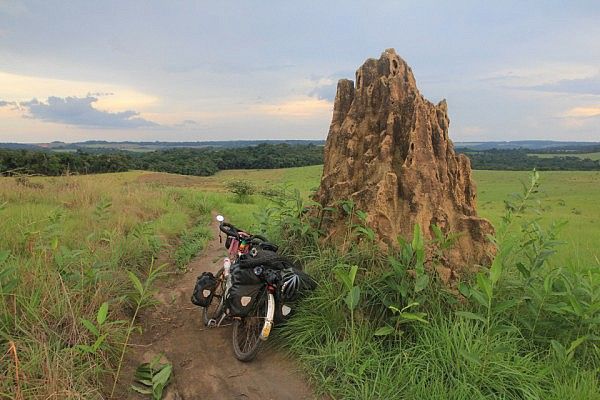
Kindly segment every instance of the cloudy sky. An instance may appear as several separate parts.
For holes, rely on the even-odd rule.
[[[337,79],[354,77],[354,72],[367,57],[378,57],[385,48],[393,47],[412,66],[421,92],[432,101],[448,99],[452,138],[459,141],[538,139],[573,140],[600,140],[600,1],[503,1],[499,2],[461,1],[235,1],[23,1],[0,0],[0,142],[30,142],[103,140],[137,140],[324,139],[328,129]]]

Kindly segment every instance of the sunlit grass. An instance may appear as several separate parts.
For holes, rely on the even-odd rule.
[[[105,398],[102,383],[112,382],[116,357],[126,332],[126,324],[118,321],[128,319],[129,297],[132,289],[128,271],[145,278],[154,257],[185,262],[201,249],[205,241],[200,238],[212,207],[202,193],[194,189],[157,185],[140,181],[141,172],[49,178],[30,178],[31,185],[20,184],[13,178],[0,178],[0,347],[6,355],[0,363],[0,397],[22,399],[75,398],[97,399]],[[95,321],[100,306],[106,302],[109,306],[109,315],[102,340],[95,351],[81,350],[84,346],[92,346],[98,338],[81,321]],[[177,237],[185,232],[190,232],[179,248]]]

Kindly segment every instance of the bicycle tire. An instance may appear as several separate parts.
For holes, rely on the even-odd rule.
[[[215,277],[218,283],[213,295],[211,302],[208,307],[203,307],[203,321],[205,326],[208,326],[211,319],[218,321],[221,317],[224,311],[224,296],[226,281],[224,277],[224,269],[220,268]]]
[[[233,320],[232,340],[234,355],[239,361],[246,362],[252,361],[256,356],[261,347],[262,341],[260,335],[267,311],[267,296],[263,293],[256,305],[247,317]]]

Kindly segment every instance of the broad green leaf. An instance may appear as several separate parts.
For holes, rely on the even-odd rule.
[[[490,301],[492,297],[492,286],[490,280],[482,273],[478,273],[477,276],[477,284],[480,290],[487,296],[486,303]]]
[[[81,319],[82,324],[86,327],[87,330],[96,336],[100,335],[99,334],[99,331],[95,325],[90,321],[86,319]]]
[[[169,380],[171,376],[172,370],[172,365],[170,364],[166,364],[153,376],[152,380],[153,384],[166,384]]]
[[[418,276],[416,280],[415,285],[414,291],[417,293],[421,291],[427,287],[429,280],[429,278],[427,274],[423,274],[423,275]]]
[[[95,352],[93,348],[91,346],[82,344],[79,344],[75,346],[75,349],[80,350],[78,351],[88,353],[90,354],[94,354]]]
[[[468,298],[470,297],[471,293],[470,287],[465,283],[464,282],[460,282],[458,285],[458,289],[461,294],[465,297]]]
[[[132,390],[133,390],[141,394],[150,395],[154,394],[153,393],[151,389],[147,388],[142,388],[138,386],[134,385],[131,385]]]
[[[571,293],[569,296],[569,300],[571,304],[572,308],[574,314],[580,317],[583,316],[583,310],[577,298]]]
[[[128,270],[128,275],[131,281],[138,292],[140,296],[143,296],[145,290],[141,282],[137,276],[132,272]]]
[[[345,299],[345,301],[349,309],[352,311],[356,308],[360,300],[360,287],[356,286],[354,286],[348,293],[348,294]]]
[[[411,308],[419,305],[421,303],[417,302],[411,302],[400,310],[400,312],[403,312]]]
[[[350,281],[350,286],[351,288],[354,284],[356,276],[358,270],[358,266],[356,265],[352,265],[350,269],[349,275]]]
[[[391,326],[387,325],[377,329],[374,334],[376,336],[386,336],[393,333],[396,330]]]
[[[474,299],[481,305],[485,307],[489,306],[488,305],[488,302],[484,295],[481,291],[471,288],[470,292],[471,296],[470,297]]]
[[[454,313],[458,316],[463,317],[468,319],[477,320],[481,321],[481,322],[485,323],[487,322],[485,318],[481,316],[471,312],[465,311],[457,311]]]
[[[97,314],[97,319],[96,317],[99,326],[103,325],[106,320],[108,313],[108,303],[104,302],[100,307]]]
[[[418,223],[414,225],[413,232],[413,238],[411,243],[413,250],[417,251],[419,249],[423,249],[423,240],[420,226]]]
[[[397,313],[401,312],[401,310],[394,306],[390,306],[388,307],[392,312]]]
[[[151,378],[147,379],[138,379],[138,382],[142,384],[147,386],[152,387],[152,382]]]
[[[373,230],[367,227],[359,226],[357,227],[357,231],[370,240],[373,241],[375,237],[375,234]]]
[[[366,221],[368,214],[365,212],[361,210],[356,210],[356,212],[355,212],[359,219],[364,222],[365,221]]]
[[[500,255],[499,255],[494,258],[494,259],[490,268],[490,278],[492,285],[493,285],[498,282],[502,272],[502,260]]]
[[[347,290],[351,290],[352,286],[349,275],[348,274],[345,270],[339,269],[335,269],[334,272],[337,279],[344,285]]]
[[[415,257],[415,269],[418,273],[422,274],[426,271],[424,269],[424,265],[425,253],[423,247],[419,249],[415,249],[414,251]]]
[[[105,333],[98,337],[96,341],[92,346],[94,352],[98,350],[108,335],[108,333]]]
[[[153,397],[158,400],[162,399],[162,393],[169,380],[171,376],[172,370],[172,364],[167,364],[160,369],[157,374],[153,376],[152,380],[153,388]]]
[[[424,313],[420,312],[421,313],[415,313],[403,312],[399,314],[400,318],[410,321],[417,321],[428,324],[429,322],[423,318],[428,314]]]

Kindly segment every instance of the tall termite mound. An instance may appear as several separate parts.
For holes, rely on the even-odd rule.
[[[448,136],[449,121],[445,99],[435,105],[427,100],[420,94],[410,67],[393,49],[387,49],[378,60],[369,58],[356,72],[356,85],[351,80],[343,79],[338,82],[332,120],[325,147],[323,175],[315,199],[324,206],[335,206],[339,201],[352,200],[356,208],[367,212],[366,224],[372,228],[381,242],[395,247],[398,235],[410,240],[415,222],[419,224],[426,238],[431,238],[433,234],[431,227],[434,223],[445,233],[459,233],[459,238],[447,255],[445,263],[449,273],[463,271],[477,264],[487,264],[494,247],[487,239],[487,234],[493,233],[493,227],[488,221],[477,216],[476,207],[476,189],[471,177],[470,160],[462,154],[456,155],[451,141]],[[339,214],[331,214],[323,220],[323,226],[333,239],[344,231],[345,218]]]

